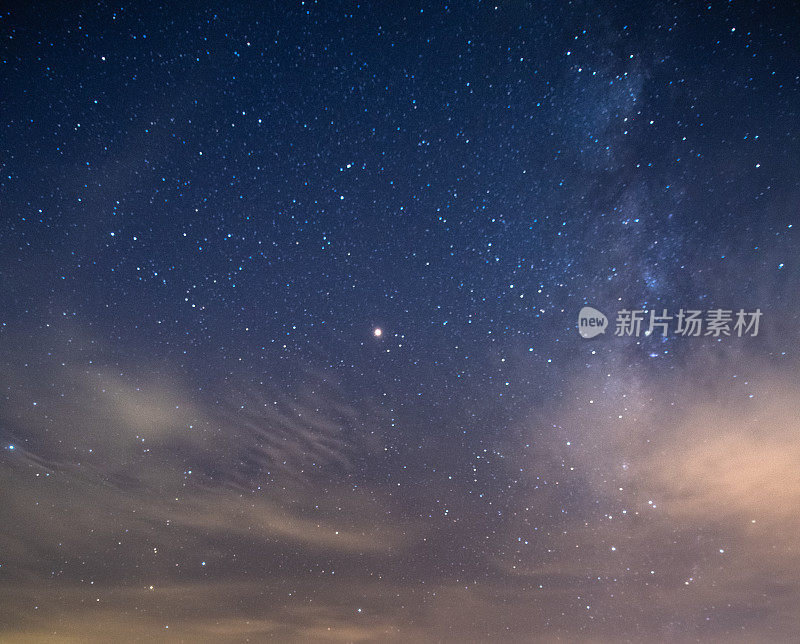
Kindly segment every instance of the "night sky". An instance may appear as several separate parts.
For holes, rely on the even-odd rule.
[[[0,641],[129,641],[248,642],[798,641],[800,629],[800,6],[794,2],[406,2],[138,3],[20,3],[0,15]],[[608,316],[606,332],[588,340],[579,333],[578,312],[587,305]],[[701,311],[700,333],[679,333],[684,312]],[[737,329],[738,313],[759,310],[759,328]],[[641,330],[619,326],[627,310],[643,316]],[[649,332],[652,315],[672,317],[668,329]],[[730,324],[714,331],[714,310],[730,313]]]

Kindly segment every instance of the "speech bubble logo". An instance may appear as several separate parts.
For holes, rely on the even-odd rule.
[[[604,333],[608,325],[608,319],[603,313],[589,306],[585,306],[580,311],[578,317],[578,331],[582,338],[589,339]]]

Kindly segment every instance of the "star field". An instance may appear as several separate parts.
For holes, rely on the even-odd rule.
[[[80,3],[6,8],[0,14],[0,276],[0,639],[10,641],[793,641],[800,631],[798,380],[799,9],[790,2],[622,3],[374,3],[303,1],[267,4]],[[575,322],[585,305],[608,315],[608,332],[585,340]],[[641,332],[614,333],[620,311],[641,313]],[[675,333],[691,309],[706,314],[701,333]],[[738,312],[759,310],[759,327],[735,327]]]

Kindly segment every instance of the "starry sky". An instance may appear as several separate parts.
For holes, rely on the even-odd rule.
[[[795,641],[800,631],[800,392],[799,363],[800,7],[791,2],[305,2],[254,3],[21,3],[0,13],[0,637],[7,642],[124,641],[259,642]],[[718,310],[762,312],[758,333],[615,333],[618,311],[666,312]],[[586,305],[609,316],[607,332],[587,340],[578,333],[578,311]]]

